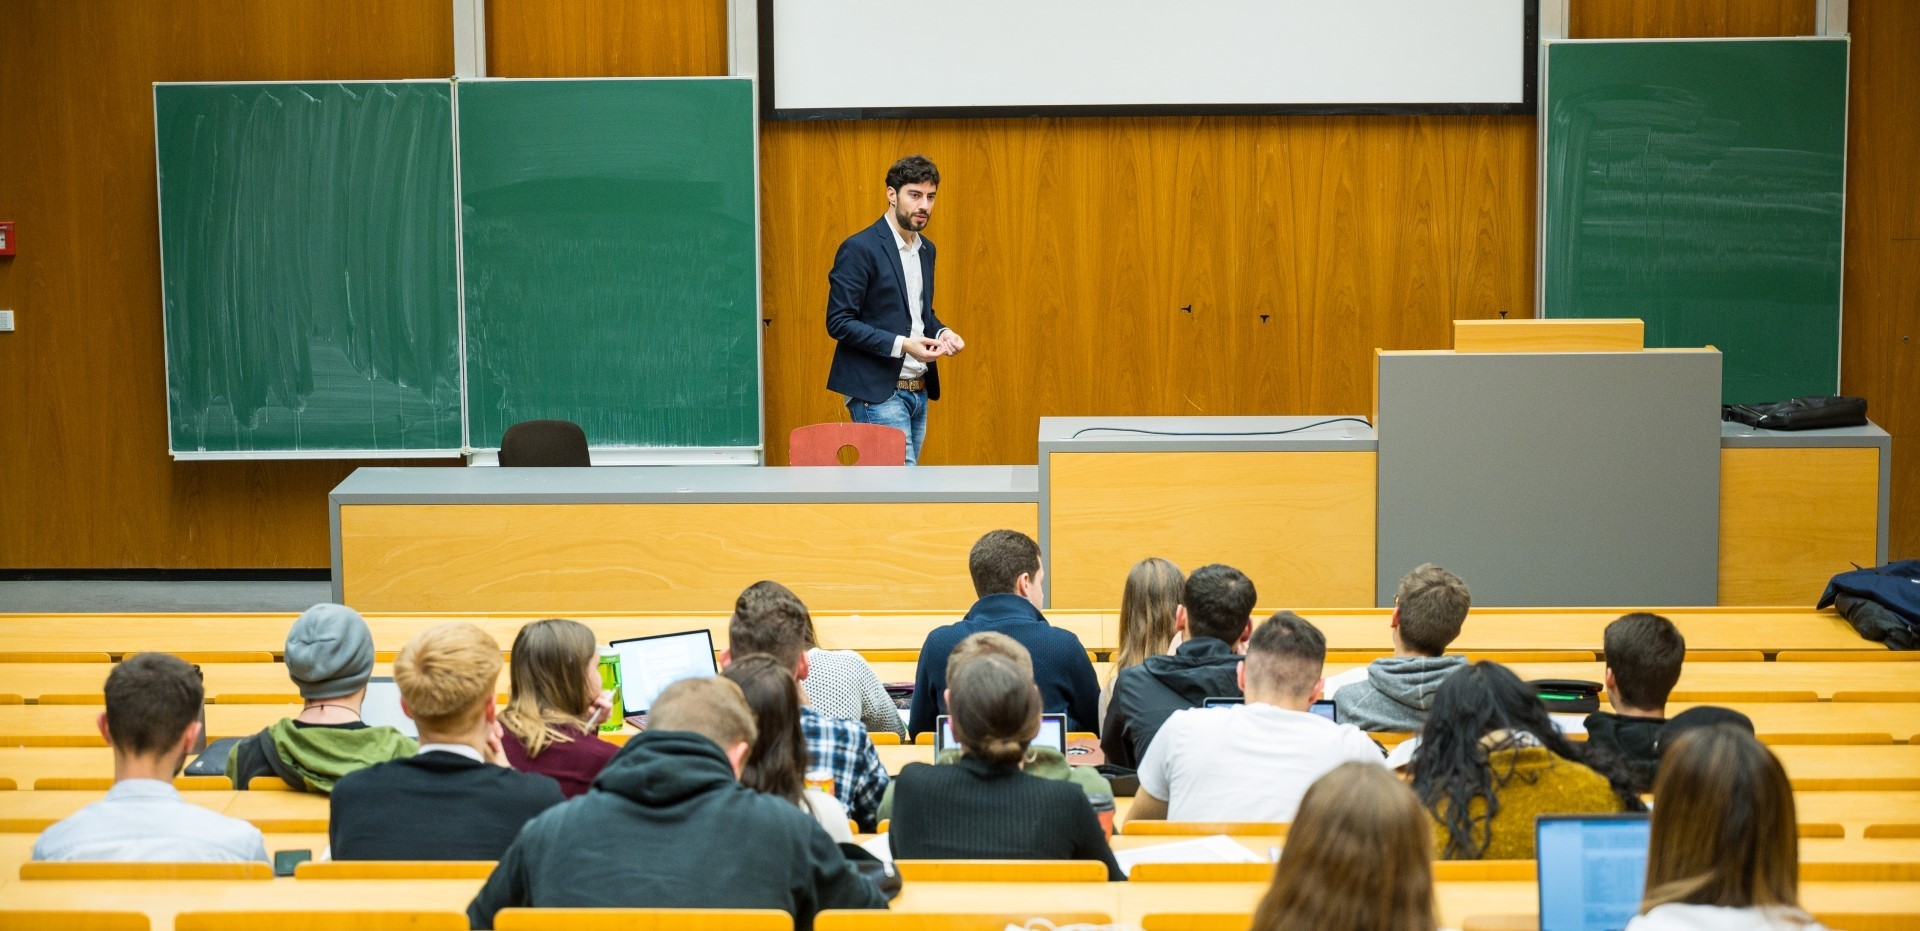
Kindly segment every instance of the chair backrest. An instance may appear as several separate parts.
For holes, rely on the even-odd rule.
[[[48,928],[57,928],[63,931],[149,931],[151,924],[147,915],[141,912],[103,911],[4,910],[0,907],[0,931],[41,931]]]
[[[295,867],[295,878],[301,880],[417,879],[486,879],[497,865],[495,861],[352,861],[329,860],[302,862]]]
[[[532,420],[514,424],[505,431],[498,456],[499,464],[504,467],[586,467],[590,465],[590,454],[583,429],[573,422],[561,420]]]
[[[111,776],[94,777],[42,777],[35,780],[33,786],[35,790],[44,791],[64,790],[73,791],[106,791],[113,787],[114,781]],[[224,776],[177,776],[172,782],[177,791],[224,791],[232,789],[232,783]]]
[[[1159,913],[1142,916],[1141,925],[1143,931],[1246,931],[1251,919],[1251,913]]]
[[[890,427],[861,423],[821,423],[796,428],[790,432],[790,466],[838,466],[840,449],[851,446],[856,452],[855,466],[900,466],[905,464],[906,441],[904,432]]]
[[[1008,927],[1025,927],[1033,918],[1044,918],[1056,928],[1085,925],[1106,926],[1114,921],[1109,914],[1096,912],[1047,912],[1039,914],[1020,912],[980,913],[907,912],[875,910],[829,910],[818,913],[814,925],[815,931],[1001,931]],[[1248,916],[1242,915],[1239,923],[1231,931],[1245,931]]]
[[[31,861],[20,864],[18,877],[22,880],[272,880],[272,870],[266,862],[100,862],[78,861]]]
[[[1026,882],[1107,882],[1107,867],[1101,862],[1088,860],[896,860],[896,866],[903,880],[909,882],[992,882],[1003,883]]]
[[[493,926],[498,931],[793,931],[793,917],[785,911],[758,909],[667,909],[507,908],[496,913]]]
[[[207,911],[178,913],[173,922],[174,931],[257,931],[266,927],[278,931],[463,931],[470,926],[465,913],[448,910],[376,910],[354,911],[304,910],[254,910],[250,911]]]
[[[1129,882],[1142,883],[1171,882],[1202,882],[1265,883],[1272,880],[1276,864],[1267,862],[1238,863],[1216,863],[1137,863],[1128,875]]]

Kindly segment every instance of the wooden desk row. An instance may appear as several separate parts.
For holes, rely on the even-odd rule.
[[[1751,701],[1810,701],[1849,697],[1855,700],[1920,701],[1920,668],[1904,662],[1738,662],[1726,663],[1698,662],[1685,665],[1674,695],[1675,701],[1710,701],[1728,699]],[[0,663],[0,694],[18,695],[30,702],[96,704],[102,701],[101,687],[111,667],[100,663]],[[298,692],[282,663],[201,663],[207,698],[214,703],[298,703]],[[1509,666],[1523,679],[1578,679],[1599,682],[1604,681],[1604,663],[1587,663],[1516,663]],[[870,664],[882,682],[914,682],[916,667],[914,662],[874,662]],[[1365,664],[1334,661],[1325,666],[1329,677]],[[502,667],[497,686],[503,702],[510,688],[509,669]],[[391,663],[378,663],[374,675],[391,676]],[[1103,683],[1109,674],[1107,663],[1096,663],[1096,672]]]
[[[260,910],[316,912],[382,910],[463,912],[483,881],[472,879],[418,880],[126,881],[24,881],[15,879],[0,885],[0,910],[85,909],[145,912],[160,930],[172,928],[174,915],[182,912]],[[1267,883],[1016,883],[910,882],[892,905],[892,911],[908,913],[974,913],[989,911],[1036,916],[1101,912],[1136,927],[1149,915],[1175,913],[1249,916],[1266,890]],[[1920,882],[1803,882],[1802,903],[1817,915],[1829,916],[1868,913],[1920,913]],[[1439,881],[1435,889],[1442,924],[1460,928],[1469,916],[1485,914],[1533,915],[1537,907],[1537,883],[1530,881]]]
[[[280,654],[295,613],[239,614],[0,614],[0,642],[7,652],[93,652],[117,655],[150,650],[176,652],[259,651]],[[1893,656],[1882,645],[1861,639],[1837,614],[1803,607],[1721,608],[1655,608],[1677,623],[1692,650],[1837,651]],[[1605,625],[1634,608],[1476,608],[1469,617],[1453,650],[1601,650]],[[831,649],[918,650],[930,630],[963,617],[966,603],[941,612],[816,614],[814,620],[821,644]],[[428,627],[454,620],[470,620],[488,631],[506,650],[522,625],[552,615],[539,613],[367,614],[377,650],[391,653]],[[726,613],[573,614],[603,641],[702,628],[713,631],[716,649],[726,646]],[[1387,608],[1316,609],[1296,608],[1326,634],[1330,650],[1391,650]],[[1110,651],[1118,647],[1117,611],[1050,611],[1050,623],[1073,631],[1090,650]],[[1264,616],[1288,605],[1262,605],[1255,617]]]

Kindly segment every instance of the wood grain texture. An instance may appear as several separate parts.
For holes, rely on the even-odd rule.
[[[803,423],[845,419],[840,399],[823,388],[832,346],[824,331],[825,279],[838,243],[881,215],[884,170],[900,154],[923,151],[942,166],[941,199],[928,233],[941,249],[936,310],[970,342],[966,353],[941,367],[943,398],[931,410],[926,463],[1033,462],[1038,418],[1049,415],[1354,413],[1368,404],[1371,349],[1446,346],[1454,318],[1489,318],[1531,306],[1532,121],[1524,118],[1293,117],[1289,118],[1140,118],[764,124],[762,142],[768,433],[776,437]]]
[[[1879,482],[1879,450],[1867,448],[1734,448],[1721,450],[1718,599],[1722,605],[1790,604],[1815,600],[1833,575],[1876,562]]]
[[[727,73],[727,0],[487,0],[487,74],[496,77],[603,77],[723,75]]]
[[[1644,349],[1644,322],[1637,319],[1510,319],[1506,320],[1464,320],[1455,322],[1453,349],[1457,352],[1630,352]]]
[[[1055,453],[1049,457],[1051,602],[1066,609],[1115,605],[1130,567],[1150,555],[1170,559],[1187,572],[1216,561],[1234,566],[1251,577],[1265,604],[1359,607],[1371,605],[1374,593],[1376,454],[1368,452],[1169,453]]]
[[[19,222],[20,254],[0,262],[0,306],[16,310],[19,330],[0,338],[0,394],[13,399],[0,430],[0,456],[8,478],[0,484],[0,568],[314,567],[328,564],[326,492],[354,467],[345,462],[175,463],[168,458],[151,81],[427,78],[451,73],[451,6],[442,0],[212,0],[159,4],[22,0],[0,4],[0,126],[13,144],[0,175],[0,216]]]
[[[1850,75],[1844,281],[1842,311],[1842,392],[1868,398],[1870,416],[1893,436],[1890,559],[1920,557],[1920,457],[1912,444],[1920,440],[1920,172],[1915,171],[1915,153],[1920,153],[1920,5],[1902,0],[1851,0],[1848,13],[1853,36]]]
[[[1640,38],[1809,35],[1815,27],[1814,3],[1802,0],[1638,0],[1572,0],[1569,34],[1575,38]]]
[[[775,578],[805,595],[809,608],[830,612],[868,608],[963,611],[976,600],[967,569],[967,553],[982,533],[1004,527],[1037,534],[1038,508],[1033,504],[942,503],[888,504],[493,505],[346,506],[340,509],[344,590],[347,601],[367,611],[699,611],[730,607],[740,591],[758,579]]]

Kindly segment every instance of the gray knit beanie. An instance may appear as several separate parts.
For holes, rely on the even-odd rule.
[[[364,620],[356,611],[343,605],[324,603],[309,608],[293,625],[286,640],[285,659],[289,674],[304,699],[323,699],[350,695],[366,685],[372,674],[375,659],[370,630]]]

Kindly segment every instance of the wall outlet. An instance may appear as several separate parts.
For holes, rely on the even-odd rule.
[[[10,332],[14,330],[14,312],[11,310],[0,310],[0,332]]]

